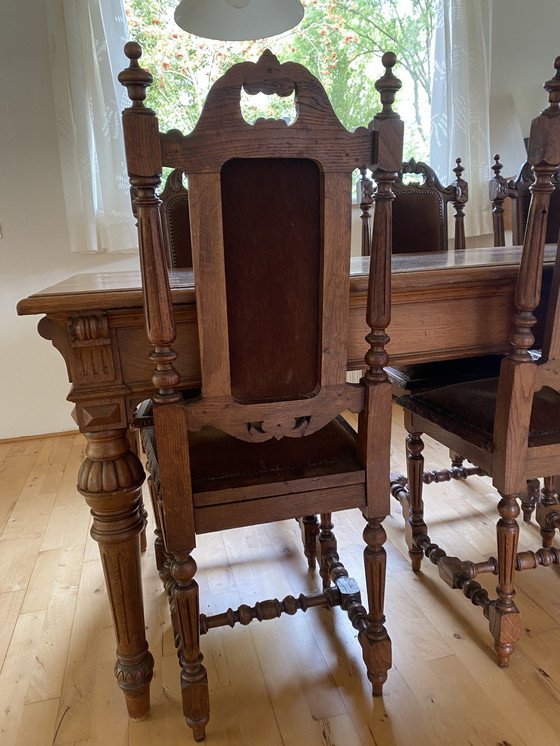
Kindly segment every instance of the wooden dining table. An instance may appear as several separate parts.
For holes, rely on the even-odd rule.
[[[93,515],[92,534],[99,544],[113,616],[117,648],[115,674],[132,718],[141,719],[149,710],[149,686],[154,666],[145,635],[140,558],[145,524],[142,489],[145,476],[128,423],[137,404],[152,394],[151,365],[148,359],[149,345],[145,334],[140,272],[102,272],[77,275],[19,301],[18,315],[40,314],[39,334],[54,345],[65,361],[71,386],[68,398],[74,405],[73,417],[87,441],[85,458],[78,475],[78,487]],[[391,338],[387,348],[393,366],[413,363],[506,352],[513,309],[513,297],[521,251],[520,247],[500,247],[393,256],[392,268],[392,319],[388,331]],[[195,389],[201,383],[193,271],[179,270],[170,273],[177,329],[178,368],[183,389]],[[364,340],[369,331],[365,318],[369,257],[351,259],[348,337],[348,370],[361,370],[368,346]],[[556,247],[547,245],[543,295],[549,286]],[[537,323],[536,338],[541,333]]]

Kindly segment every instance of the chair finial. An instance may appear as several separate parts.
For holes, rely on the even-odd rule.
[[[549,107],[543,111],[543,114],[555,116],[560,114],[560,56],[557,56],[554,62],[554,66],[556,73],[554,77],[544,83],[543,87],[549,94]]]
[[[503,165],[500,161],[500,156],[499,154],[495,154],[493,160],[494,158],[494,163],[491,167],[491,168],[494,172],[496,180],[497,179],[499,179]]]
[[[138,42],[130,41],[125,44],[124,51],[130,62],[130,66],[118,74],[118,81],[127,88],[129,97],[133,105],[131,108],[136,109],[141,108],[147,111],[151,111],[144,107],[144,101],[146,97],[147,88],[153,83],[153,77],[150,72],[140,67],[138,61],[142,54],[142,48]]]
[[[380,92],[380,98],[383,108],[381,112],[375,116],[379,119],[394,118],[400,118],[398,114],[392,110],[392,106],[394,102],[396,93],[400,90],[402,83],[393,73],[392,69],[396,63],[397,59],[395,53],[391,52],[387,52],[383,54],[382,63],[385,68],[385,73],[375,84],[375,88]]]
[[[457,181],[461,179],[461,176],[465,169],[462,165],[462,159],[457,157],[456,162],[457,165],[453,168],[453,172],[455,173]]]

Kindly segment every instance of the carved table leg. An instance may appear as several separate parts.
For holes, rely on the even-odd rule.
[[[85,433],[87,440],[86,457],[78,475],[78,490],[84,496],[93,516],[92,537],[98,542],[114,623],[117,646],[116,676],[119,687],[124,691],[129,716],[135,720],[144,718],[150,709],[149,688],[153,670],[153,659],[146,642],[140,562],[140,536],[144,527],[144,519],[140,511],[142,504],[141,491],[145,473],[137,457],[130,449],[126,429],[94,433]]]

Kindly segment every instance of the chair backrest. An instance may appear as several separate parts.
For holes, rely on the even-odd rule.
[[[465,249],[464,218],[464,206],[468,199],[468,184],[462,177],[463,168],[458,157],[454,170],[457,179],[446,188],[441,184],[432,168],[425,163],[412,160],[403,163],[399,176],[393,187],[395,198],[393,205],[393,224],[392,241],[394,254],[411,253],[426,253],[448,250],[448,204],[452,203],[455,208],[454,221],[455,225],[454,249]],[[405,183],[403,179],[404,174],[416,174],[422,177],[421,180]]]
[[[163,191],[159,195],[161,202],[160,208],[164,240],[169,268],[192,268],[192,251],[191,247],[188,190],[184,184],[182,170],[174,169],[167,177]]]
[[[533,173],[531,164],[527,161],[523,163],[514,179],[505,179],[501,174],[503,166],[500,162],[500,155],[496,153],[492,167],[495,176],[490,180],[490,197],[493,207],[494,237],[494,245],[499,246],[505,245],[504,211],[503,206],[504,201],[509,198],[511,203],[512,245],[519,245],[523,244],[523,238],[527,222],[531,195],[530,187],[533,182]],[[554,189],[551,195],[546,228],[546,243],[554,243],[558,241],[560,230],[560,170],[554,174],[552,181]]]
[[[132,64],[119,77],[134,104],[122,114],[129,172],[136,194],[148,337],[154,347],[156,402],[178,401],[178,377],[172,345],[175,333],[156,189],[163,166],[178,170],[188,176],[190,225],[201,360],[202,397],[188,409],[192,428],[211,423],[243,439],[270,437],[271,426],[279,436],[286,430],[315,431],[349,405],[356,406],[361,394],[346,381],[352,174],[356,168],[371,168],[383,185],[379,199],[390,220],[390,189],[402,157],[402,123],[390,108],[400,83],[391,73],[395,55],[384,56],[387,72],[378,84],[384,108],[369,126],[350,133],[340,124],[319,81],[300,64],[282,64],[267,50],[256,63],[236,63],[211,88],[196,128],[187,136],[176,130],[160,134],[156,117],[142,102],[152,77],[138,66],[141,48],[132,42],[124,48]],[[283,120],[258,119],[252,126],[242,116],[240,106],[241,89],[251,94],[295,95],[297,118],[289,125]],[[375,318],[387,313],[387,264],[371,262],[381,272],[370,323],[382,326]],[[294,402],[292,418],[283,416],[281,402]],[[384,248],[390,247],[390,239],[380,227]],[[298,416],[298,410],[313,411],[313,419]]]
[[[523,242],[522,258],[516,288],[511,351],[501,366],[494,432],[495,451],[500,455],[501,465],[505,472],[505,491],[514,494],[523,488],[526,464],[521,448],[528,442],[529,427],[534,392],[546,387],[560,391],[560,252],[557,253],[553,284],[546,317],[545,336],[540,360],[535,363],[529,352],[534,342],[532,330],[537,321],[534,312],[540,301],[546,232],[551,196],[555,192],[554,177],[560,167],[560,55],[555,61],[556,76],[543,85],[549,93],[549,106],[532,122],[528,148],[528,162],[532,167],[534,180],[530,187],[531,196]]]

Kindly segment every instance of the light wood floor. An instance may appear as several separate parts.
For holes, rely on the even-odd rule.
[[[394,500],[392,515],[385,521],[388,537],[387,627],[393,641],[394,663],[382,699],[371,700],[355,632],[342,612],[319,609],[244,628],[212,630],[202,641],[211,689],[211,716],[206,743],[216,746],[527,746],[560,744],[560,578],[557,567],[529,571],[518,577],[518,602],[523,614],[523,634],[508,671],[496,667],[486,620],[458,591],[451,591],[438,580],[434,567],[426,564],[422,573],[414,577],[408,566],[399,505]],[[143,557],[147,635],[156,662],[151,713],[144,722],[130,723],[113,676],[114,642],[103,577],[95,543],[89,537],[89,511],[74,486],[83,447],[81,435],[65,436],[0,444],[0,745],[5,746],[172,746],[193,743],[180,711],[178,667],[173,646],[166,600],[157,575],[151,546]],[[307,574],[295,521],[203,537],[197,553],[203,610],[214,612],[245,602],[313,589],[317,577]],[[468,482],[427,487],[431,534],[455,553],[474,560],[493,551],[496,498],[487,480],[474,477]],[[341,557],[363,589],[361,533],[364,521],[356,510],[335,517]],[[395,413],[393,468],[403,469],[403,436],[399,411]],[[538,533],[534,525],[522,526],[521,547],[537,548]],[[443,451],[427,444],[427,467],[448,465]]]

